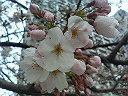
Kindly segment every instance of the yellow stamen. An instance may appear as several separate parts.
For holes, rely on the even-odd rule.
[[[55,76],[61,71],[58,70],[56,70],[51,73]]]
[[[55,53],[58,57],[61,53],[62,55],[63,50],[64,51],[61,46],[61,44],[58,44],[58,46],[57,44],[52,52]]]
[[[73,28],[75,29],[72,29],[72,37],[77,37],[78,35],[79,30],[77,28]]]

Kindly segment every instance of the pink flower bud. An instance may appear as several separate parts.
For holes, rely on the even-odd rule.
[[[45,15],[46,11],[42,10],[41,11],[41,15]]]
[[[51,22],[55,21],[55,15],[51,14],[53,13],[47,12],[44,14],[44,18],[48,21]]]
[[[106,16],[97,16],[97,17],[94,22],[95,28],[98,34],[105,36],[109,38],[114,38],[118,36],[119,35],[119,31],[116,29],[119,24],[117,20],[115,18]]]
[[[98,56],[91,56],[93,57],[89,58],[89,64],[94,67],[99,67],[102,63],[101,62],[101,58]]]
[[[93,87],[94,85],[93,79],[87,75],[84,81],[85,81],[86,86]]]
[[[84,62],[79,60],[75,59],[75,63],[73,67],[72,66],[71,71],[77,74],[77,75],[81,75],[85,72],[86,68],[86,66]]]
[[[27,28],[32,31],[33,30],[35,30],[39,27],[35,25],[31,25]]]
[[[82,50],[78,48],[78,49],[75,50],[75,53],[78,55],[80,55],[84,52]]]
[[[93,42],[90,38],[88,44],[83,48],[89,48],[93,47]]]
[[[100,8],[97,9],[93,12],[103,13],[107,13],[108,15],[111,11],[111,6],[107,5],[107,6]]]
[[[86,72],[89,74],[98,73],[98,71],[95,67],[88,65],[87,65],[86,69],[87,67]]]
[[[31,32],[30,30],[30,35],[32,39],[33,40],[38,41],[39,40],[43,40],[44,39],[46,35],[45,31],[41,30],[32,30]]]
[[[96,7],[100,7],[98,8],[104,7],[108,5],[108,0],[95,0],[95,4],[93,5]]]
[[[96,12],[97,16],[107,16],[109,14],[105,13],[100,13]]]
[[[35,4],[30,4],[30,12],[33,14],[39,14],[41,10],[39,6]]]

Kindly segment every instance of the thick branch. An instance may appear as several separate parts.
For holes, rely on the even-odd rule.
[[[111,60],[115,59],[117,53],[122,46],[127,42],[128,38],[128,31],[127,33],[123,38],[118,44],[112,51],[112,52],[108,57],[109,61],[113,61]]]
[[[0,46],[11,46],[15,47],[28,48],[32,47],[34,46],[30,46],[23,43],[19,43],[11,42],[0,42]],[[113,42],[115,43],[111,43],[99,45],[94,46],[91,48],[86,48],[89,49],[94,49],[100,47],[105,47],[117,45],[119,42]],[[128,44],[128,42],[125,42],[124,45]],[[86,49],[82,48],[80,49],[84,50]]]
[[[10,90],[8,91],[12,91],[20,94],[35,95],[41,95],[40,91],[38,89],[34,89],[36,88],[32,85],[24,85],[11,83],[4,80],[0,78],[0,88]],[[113,88],[109,89],[98,89],[94,87],[93,88],[89,88],[94,92],[101,93],[113,92],[114,91],[126,90],[128,89],[111,89]],[[67,93],[66,96],[73,96],[76,94],[74,93]],[[46,94],[44,95],[56,96],[54,95],[50,93],[51,94]],[[81,94],[81,96],[85,96],[85,94]]]
[[[115,65],[128,65],[128,60],[124,61],[120,60],[113,60],[109,62],[113,63]]]
[[[118,91],[127,90],[128,92],[128,89],[124,88],[120,88],[114,89],[113,88],[107,89],[98,89],[94,87],[90,88],[88,88],[92,91],[98,93],[105,93]]]
[[[33,85],[24,85],[11,83],[4,80],[0,78],[0,88],[9,90],[10,91],[11,91],[21,94],[34,95],[39,96],[37,95],[41,95],[40,91],[36,89],[35,89]],[[75,93],[67,93],[66,96],[75,96]],[[56,96],[52,93],[48,93],[46,94],[43,95],[54,96]],[[81,94],[81,96],[85,96],[85,94]]]
[[[26,10],[28,10],[28,8],[22,4],[18,2],[15,0],[8,0],[10,1],[17,4],[22,7]]]
[[[9,42],[0,42],[0,46],[11,46],[15,47],[28,48],[32,47],[34,46],[30,46],[23,43],[19,43]]]
[[[90,48],[86,48],[89,49],[95,49],[101,47],[103,48],[104,47],[114,46],[120,43],[118,42],[113,42],[115,43],[110,43],[106,44],[96,45]],[[128,42],[125,42],[124,45],[127,45],[128,43]],[[86,49],[81,48],[84,50]]]
[[[16,84],[9,82],[6,81],[0,78],[0,88],[9,90],[17,93],[31,95],[36,95],[41,94],[39,90],[35,89],[36,88],[32,85],[26,85]],[[49,96],[53,96],[55,95],[51,95]],[[47,94],[45,95],[50,95],[48,94]]]

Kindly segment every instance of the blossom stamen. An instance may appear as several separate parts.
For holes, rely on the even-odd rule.
[[[64,50],[62,49],[61,44],[58,44],[58,46],[57,44],[52,52],[54,53],[58,56],[63,53]]]
[[[61,71],[58,70],[56,70],[51,73],[55,76]]]
[[[72,31],[72,37],[77,37],[78,35],[79,30],[77,28],[73,28]]]

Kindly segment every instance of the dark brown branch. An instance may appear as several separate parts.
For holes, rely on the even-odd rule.
[[[12,81],[9,76],[5,73],[4,73],[2,69],[0,69],[0,72],[5,76],[6,76],[7,79],[12,82]]]
[[[105,62],[109,63],[113,63],[115,65],[128,65],[128,60],[124,61],[120,60],[114,60],[116,59],[111,60],[104,56],[100,56],[102,60],[103,63],[107,63]],[[33,47],[35,46],[30,46],[23,43],[19,43],[9,42],[0,42],[0,46],[11,46],[15,47],[28,48]],[[90,55],[91,57],[91,54],[84,54],[86,55]]]
[[[9,46],[18,47],[25,48],[29,48],[34,46],[30,46],[23,43],[19,43],[9,42],[0,42],[0,46],[7,46],[5,47]]]
[[[124,61],[120,60],[111,60],[110,62],[114,64],[115,65],[128,65],[128,60]]]
[[[81,4],[82,0],[78,0],[80,1],[77,3],[77,9],[75,10],[78,10]]]
[[[41,94],[39,90],[38,90],[32,85],[26,85],[16,84],[9,82],[6,81],[0,78],[0,88],[9,90],[10,91],[11,91],[22,94],[33,95],[40,95]],[[55,95],[51,95],[50,93],[50,96],[54,96]],[[49,94],[45,94],[48,95],[49,95]]]
[[[101,47],[105,47],[114,46],[118,44],[120,42],[113,42],[115,43],[110,43],[106,44],[96,45],[91,48],[86,48],[89,49],[95,49]],[[124,45],[127,45],[128,43],[128,42],[125,42]],[[84,50],[86,49],[81,48]]]
[[[28,8],[22,4],[18,2],[15,0],[8,0],[10,1],[17,4],[26,10],[28,10]]]
[[[122,88],[112,89],[114,88],[106,89],[98,89],[94,87],[90,88],[88,88],[92,91],[98,93],[105,93],[118,91],[127,90],[128,92],[128,89],[126,88]]]
[[[112,51],[112,52],[108,57],[109,61],[113,61],[111,60],[115,59],[117,53],[122,46],[127,42],[128,38],[128,31],[127,33],[123,38],[118,44]]]
[[[0,46],[11,46],[15,47],[28,48],[32,47],[34,46],[29,46],[25,44],[21,43],[7,42],[0,42]],[[97,45],[91,48],[86,48],[89,49],[94,49],[100,47],[105,47],[117,45],[119,42],[114,42],[116,43],[111,43],[107,44]],[[125,42],[124,45],[128,44],[128,42]],[[86,49],[82,48],[80,49],[84,50]]]
[[[16,84],[9,82],[6,81],[0,78],[0,88],[10,90],[8,91],[12,91],[20,94],[35,95],[38,95],[36,96],[41,95],[40,91],[37,89],[32,85],[26,85]],[[112,89],[114,88],[106,89],[98,89],[94,87],[88,89],[92,90],[91,91],[99,93],[106,93],[110,92],[124,90],[128,90],[126,89]],[[73,96],[76,94],[74,93],[66,93],[66,96]],[[56,96],[52,94],[52,93],[48,93],[44,95]],[[81,94],[81,96],[85,96],[85,94]]]
[[[10,90],[8,91],[12,91],[20,94],[35,95],[37,96],[41,95],[40,91],[37,89],[32,85],[26,85],[16,84],[9,82],[6,81],[0,78],[0,88]],[[75,96],[75,93],[67,93],[66,96]],[[43,95],[56,96],[52,93],[48,93],[46,94],[41,94]],[[81,96],[86,96],[83,94],[81,94]]]

